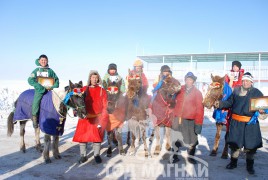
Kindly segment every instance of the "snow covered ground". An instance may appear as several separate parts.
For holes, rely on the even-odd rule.
[[[209,156],[210,151],[213,146],[216,128],[214,123],[210,116],[211,112],[207,111],[202,133],[199,137],[199,144],[196,156],[202,160],[203,164],[200,163],[194,166],[185,161],[186,153],[186,149],[181,151],[182,156],[180,161],[174,165],[169,163],[169,154],[163,148],[162,153],[158,156],[154,156],[147,158],[143,158],[143,145],[139,146],[136,156],[132,156],[128,155],[124,156],[118,155],[117,149],[115,149],[111,158],[106,157],[107,145],[106,141],[102,144],[101,155],[103,162],[102,164],[96,164],[93,158],[92,146],[88,146],[88,152],[89,160],[85,163],[81,165],[77,163],[79,156],[79,147],[77,143],[72,142],[72,138],[74,133],[77,122],[77,118],[68,118],[66,124],[64,135],[60,139],[60,152],[63,159],[57,160],[52,157],[52,164],[44,164],[41,154],[34,149],[34,133],[31,122],[27,123],[25,140],[27,148],[26,153],[19,152],[19,145],[20,141],[19,134],[19,125],[16,123],[14,133],[12,137],[6,137],[6,125],[7,113],[2,111],[2,117],[0,120],[0,179],[83,179],[166,179],[170,178],[175,179],[179,179],[202,176],[198,179],[267,179],[268,175],[267,160],[268,162],[268,124],[267,120],[261,122],[263,141],[264,146],[257,151],[255,163],[256,175],[248,175],[246,168],[245,156],[242,154],[238,162],[238,167],[233,170],[224,169],[229,160],[219,158],[223,148],[223,137],[225,132],[222,133],[218,156],[214,157]],[[124,131],[124,144],[126,141],[126,134]],[[126,144],[124,146],[125,150],[129,150]],[[154,148],[154,142],[152,148],[152,153]],[[41,141],[43,142],[43,133]],[[203,165],[207,162],[207,166]]]
[[[237,168],[233,170],[224,169],[231,159],[220,159],[223,148],[225,131],[222,132],[221,140],[217,157],[208,156],[214,144],[214,138],[216,130],[215,123],[211,117],[211,110],[206,110],[204,123],[202,133],[199,137],[199,143],[196,154],[199,159],[198,164],[194,166],[188,163],[186,159],[186,149],[181,149],[181,160],[175,164],[169,164],[169,152],[165,151],[165,144],[163,144],[162,153],[158,156],[153,156],[148,158],[144,158],[144,152],[142,143],[138,149],[136,156],[132,156],[128,155],[124,156],[118,155],[118,151],[115,147],[112,158],[106,157],[107,145],[106,139],[102,144],[101,155],[103,162],[102,164],[96,164],[93,157],[92,147],[88,146],[88,152],[89,160],[83,164],[78,164],[79,152],[79,145],[72,140],[77,122],[77,118],[68,117],[66,123],[64,135],[60,139],[60,145],[59,149],[63,159],[57,160],[52,157],[52,153],[50,154],[52,162],[51,164],[45,164],[40,153],[34,149],[34,132],[31,121],[27,123],[25,140],[26,144],[26,153],[19,152],[19,145],[20,141],[19,132],[19,124],[16,124],[14,133],[11,137],[7,137],[7,130],[6,123],[8,114],[12,108],[12,104],[17,95],[23,90],[30,88],[25,82],[18,82],[14,83],[6,82],[6,86],[2,81],[0,88],[1,93],[0,98],[0,103],[2,103],[0,107],[0,179],[24,179],[28,180],[33,179],[140,179],[196,179],[268,179],[268,170],[267,166],[268,158],[268,118],[264,121],[260,121],[263,139],[263,147],[258,150],[255,157],[255,175],[247,175],[245,157],[242,153],[239,159]],[[130,148],[126,145],[126,128],[127,124],[125,124],[123,136],[124,148],[126,151]],[[153,153],[155,141],[153,141],[151,153]],[[41,135],[41,141],[43,144],[43,132]]]

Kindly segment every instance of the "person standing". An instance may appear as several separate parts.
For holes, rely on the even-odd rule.
[[[178,137],[179,138],[175,143],[176,149],[183,145],[188,145],[188,154],[191,155],[188,159],[189,163],[196,164],[196,160],[191,157],[195,155],[196,147],[198,144],[198,134],[201,134],[204,115],[204,107],[202,103],[203,99],[202,94],[195,86],[194,84],[197,78],[192,72],[188,72],[185,76],[185,83],[182,87],[176,98],[175,115],[172,127],[174,131],[178,130],[181,131],[182,138]],[[178,162],[178,155],[174,153],[173,158],[173,162]],[[174,151],[178,152],[178,149]]]
[[[106,126],[108,122],[108,118],[109,118],[107,110],[107,97],[106,90],[101,87],[101,79],[99,73],[96,71],[90,71],[87,86],[82,87],[85,94],[85,100],[87,115],[85,119],[79,119],[73,139],[74,142],[79,142],[80,150],[80,156],[79,163],[83,163],[87,161],[88,157],[86,151],[88,142],[92,142],[93,144],[94,158],[96,163],[101,163],[102,161],[100,154],[101,142],[102,142]]]
[[[235,88],[231,96],[225,101],[216,101],[214,105],[220,109],[225,108],[231,108],[231,113],[232,113],[230,121],[229,133],[227,135],[227,142],[231,151],[231,162],[225,167],[228,169],[233,169],[237,167],[237,163],[239,154],[239,150],[244,147],[246,154],[246,164],[247,164],[246,168],[249,174],[254,174],[255,172],[253,165],[254,165],[254,155],[257,149],[262,147],[262,138],[259,123],[258,121],[251,123],[251,119],[254,118],[255,111],[250,111],[250,98],[256,98],[264,96],[261,91],[253,87],[253,77],[250,72],[246,72],[242,78],[242,86]],[[263,109],[259,111],[263,114]]]

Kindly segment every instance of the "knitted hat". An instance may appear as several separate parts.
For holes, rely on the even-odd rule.
[[[242,76],[242,82],[244,80],[248,80],[252,82],[253,83],[254,82],[253,75],[252,77],[251,73],[247,72],[243,74],[245,75]]]
[[[133,65],[134,67],[139,66],[139,67],[143,67],[143,62],[139,59],[135,60],[135,61]]]
[[[117,65],[113,63],[111,63],[110,65],[109,63],[108,70],[113,69],[113,70],[117,70]]]
[[[192,72],[188,72],[185,76],[185,80],[187,78],[192,78],[195,82],[197,78]]]
[[[160,70],[161,70],[161,74],[163,72],[170,72],[171,73],[170,67],[167,65],[163,65]]]
[[[233,61],[232,64],[232,69],[235,64],[239,69],[240,71],[242,64],[239,62],[241,61]]]

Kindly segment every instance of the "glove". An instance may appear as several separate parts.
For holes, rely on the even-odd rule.
[[[195,134],[201,134],[202,129],[202,125],[195,124],[194,130],[195,132]]]

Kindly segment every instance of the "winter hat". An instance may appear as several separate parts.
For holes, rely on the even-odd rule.
[[[134,67],[138,66],[139,67],[143,67],[143,62],[139,59],[135,60],[135,61],[133,65]]]
[[[113,69],[113,70],[117,70],[117,65],[113,63],[111,63],[110,65],[109,63],[108,70]]]
[[[188,72],[185,76],[185,80],[187,78],[192,78],[195,82],[197,78],[192,72]]]
[[[241,61],[233,61],[232,64],[232,69],[235,64],[239,69],[240,71],[242,64],[239,62]]]
[[[248,80],[252,82],[253,84],[254,81],[252,80],[254,80],[252,75],[250,74],[252,73],[247,72],[243,74],[245,75],[242,76],[242,82],[244,80]]]
[[[171,73],[170,67],[167,65],[163,65],[160,70],[161,70],[161,74],[163,72],[170,72]]]

